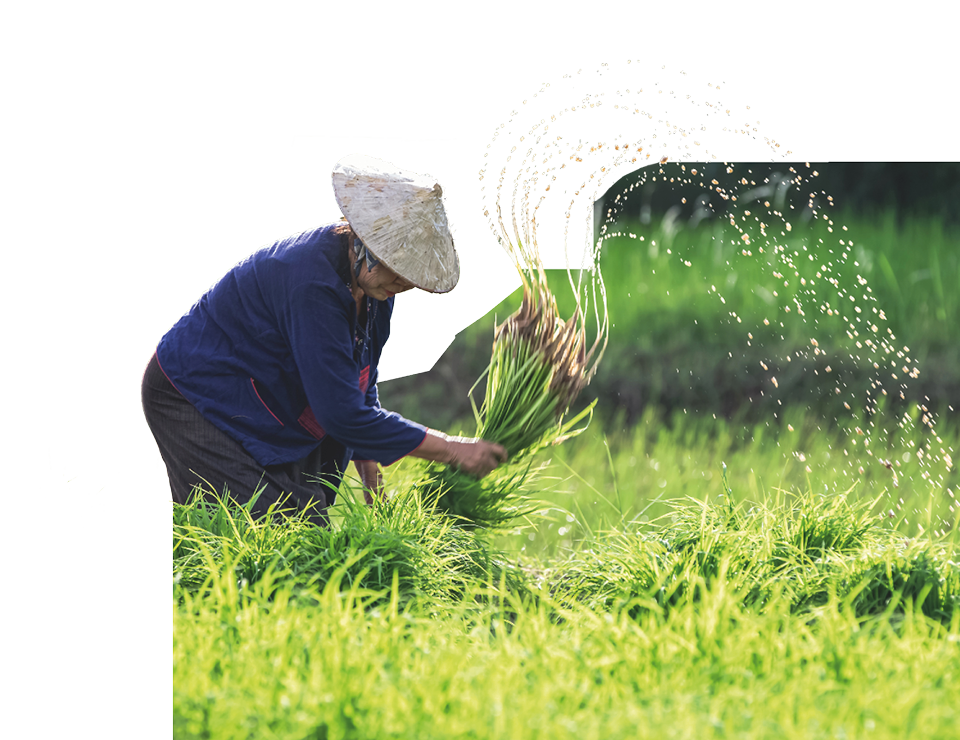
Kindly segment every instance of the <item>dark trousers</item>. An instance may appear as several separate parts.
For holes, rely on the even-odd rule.
[[[247,503],[257,491],[262,491],[252,507],[254,517],[263,516],[271,504],[282,501],[280,509],[307,510],[310,519],[321,526],[327,523],[326,506],[333,505],[346,463],[343,446],[331,439],[325,439],[307,458],[287,464],[267,466],[260,465],[242,446],[203,417],[191,403],[185,399],[166,377],[154,355],[146,368],[142,383],[142,402],[145,415],[167,469],[173,500],[185,504],[196,488],[202,496],[226,491],[238,503]]]

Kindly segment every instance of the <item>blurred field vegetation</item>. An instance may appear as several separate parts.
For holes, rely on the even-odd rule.
[[[611,324],[609,347],[596,377],[583,395],[598,399],[599,419],[634,423],[648,407],[669,416],[677,410],[767,421],[782,405],[798,405],[829,420],[844,415],[843,402],[851,397],[862,400],[876,372],[867,353],[858,351],[844,321],[820,309],[827,304],[838,310],[851,293],[864,312],[883,311],[880,332],[888,329],[920,375],[906,384],[886,382],[891,391],[884,401],[901,413],[919,400],[942,414],[960,398],[960,231],[938,215],[906,215],[890,209],[873,215],[821,207],[816,218],[802,212],[791,220],[791,231],[776,229],[776,243],[790,252],[799,271],[808,268],[809,274],[785,274],[782,257],[756,251],[765,241],[752,219],[743,220],[749,204],[740,207],[737,227],[731,226],[728,213],[698,219],[669,212],[659,217],[619,216],[608,223],[601,258]],[[488,361],[495,319],[502,320],[520,305],[519,290],[458,336],[432,372],[381,384],[381,399],[385,406],[435,427],[447,428],[471,415],[467,392]],[[549,271],[564,314],[573,309],[565,271]],[[821,280],[815,294],[799,279],[812,280],[819,267],[828,266],[837,288]],[[741,228],[753,236],[751,255],[744,255]],[[839,260],[841,237],[851,249],[846,260]],[[833,390],[838,384],[845,390],[842,399]],[[813,354],[811,340],[815,339],[821,352]],[[834,374],[825,382],[826,367]]]

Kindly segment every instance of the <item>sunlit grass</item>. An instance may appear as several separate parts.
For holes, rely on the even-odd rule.
[[[364,607],[364,593],[339,591],[331,582],[310,607],[254,599],[238,606],[223,600],[189,604],[175,612],[175,736],[230,738],[475,737],[479,738],[742,737],[949,737],[956,722],[960,681],[954,668],[960,655],[956,635],[911,611],[895,627],[884,621],[863,623],[837,603],[823,609],[814,623],[781,610],[760,614],[743,606],[726,582],[717,582],[663,615],[651,610],[633,619],[625,609],[600,615],[581,607],[566,610],[561,624],[547,607],[527,609],[509,618],[493,609],[481,619],[465,620],[453,615],[434,618],[399,608],[392,599],[379,611]]]
[[[554,508],[550,519],[498,539],[498,546],[514,552],[552,555],[590,539],[596,532],[634,521],[643,524],[667,512],[665,501],[680,499],[713,500],[728,489],[732,501],[769,501],[784,492],[812,491],[828,497],[849,493],[849,498],[874,501],[873,516],[907,535],[943,533],[958,538],[960,475],[955,468],[922,466],[916,453],[925,436],[919,423],[913,430],[901,429],[866,455],[861,438],[832,427],[800,409],[788,409],[781,419],[756,424],[678,413],[666,420],[649,410],[634,427],[611,425],[612,432],[595,423],[572,444],[550,449],[550,474],[542,479],[534,494]],[[943,443],[955,447],[960,441],[957,429],[944,430]]]
[[[522,569],[503,568],[500,556],[454,560],[458,586],[418,593],[415,573],[451,551],[488,549],[474,533],[456,533],[414,498],[398,496],[404,507],[355,512],[351,506],[329,535],[309,525],[254,523],[210,565],[203,583],[174,588],[174,724],[176,737],[492,737],[857,737],[946,737],[956,724],[960,695],[960,568],[950,544],[906,537],[872,519],[869,505],[807,493],[746,506],[725,501],[675,503],[667,520],[598,534],[576,552]],[[240,541],[272,557],[258,576],[236,566],[243,557]],[[397,549],[384,578],[376,571],[387,550],[370,545],[374,533]],[[443,532],[460,544],[451,545],[409,529],[414,519],[429,532]],[[302,547],[327,569],[285,557]],[[410,537],[425,565],[410,562],[401,543]],[[311,536],[339,545],[319,558]],[[181,549],[174,569],[190,556]],[[224,508],[225,519],[243,515]]]

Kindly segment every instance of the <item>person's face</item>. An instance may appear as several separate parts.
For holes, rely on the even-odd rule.
[[[384,301],[417,286],[401,277],[382,262],[379,263],[371,270],[365,261],[356,282],[365,294],[379,301]],[[355,234],[351,232],[350,237],[350,250],[354,249]]]
[[[370,271],[364,263],[358,282],[365,294],[377,300],[385,300],[395,295],[409,290],[415,287],[412,283],[400,277],[383,264],[379,263]]]

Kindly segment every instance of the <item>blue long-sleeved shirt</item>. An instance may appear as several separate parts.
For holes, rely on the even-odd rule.
[[[350,291],[349,262],[342,237],[335,233],[333,224],[281,240],[243,260],[213,287],[164,336],[157,347],[157,358],[168,379],[208,420],[238,442],[263,466],[304,459],[327,434],[347,448],[347,459],[370,459],[388,465],[417,448],[425,438],[426,428],[380,407],[376,387],[378,362],[389,331],[394,298],[379,302],[368,297],[366,326],[358,326],[356,303]]]

